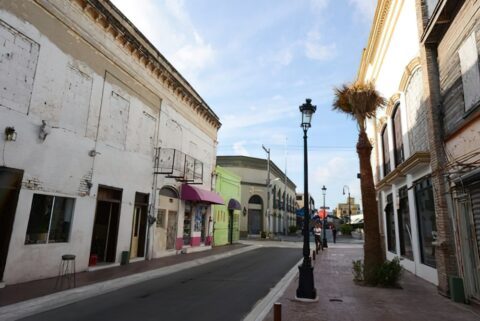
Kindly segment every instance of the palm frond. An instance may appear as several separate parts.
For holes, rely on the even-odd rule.
[[[383,107],[386,103],[386,101],[375,88],[374,84],[370,82],[366,83],[357,82],[352,84],[345,84],[338,88],[334,88],[334,95],[333,110],[342,112],[356,119],[362,128],[364,121],[368,118],[374,117],[377,109]]]

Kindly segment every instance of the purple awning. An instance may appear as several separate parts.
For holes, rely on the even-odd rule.
[[[198,188],[188,184],[183,184],[181,187],[181,200],[195,201],[204,202],[223,205],[224,201],[221,196],[214,192]]]
[[[240,204],[237,200],[232,198],[232,199],[229,200],[228,207],[229,210],[240,210],[242,209]]]

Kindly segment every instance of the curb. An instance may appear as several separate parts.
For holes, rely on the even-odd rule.
[[[290,284],[293,279],[294,279],[298,272],[298,267],[303,260],[303,256],[281,280],[277,283],[275,287],[271,289],[269,293],[262,299],[257,303],[251,311],[242,321],[262,321],[267,315],[271,309],[273,305],[284,293],[286,289]]]
[[[226,253],[218,254],[153,270],[134,274],[127,276],[67,290],[9,305],[0,308],[0,320],[5,321],[15,320],[80,301],[92,297],[114,291],[118,289],[156,278],[201,265],[257,249],[260,246],[252,245],[246,247],[234,250]]]

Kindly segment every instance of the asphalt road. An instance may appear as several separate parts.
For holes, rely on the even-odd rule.
[[[148,281],[144,282],[56,309],[31,316],[22,320],[45,320],[52,321],[87,320],[91,321],[100,320],[138,320],[145,321],[150,320],[173,321],[177,320],[186,321],[211,321],[218,320],[225,321],[242,320],[245,315],[249,313],[257,301],[263,298],[299,260],[302,254],[300,249],[284,248],[260,248],[255,250]]]

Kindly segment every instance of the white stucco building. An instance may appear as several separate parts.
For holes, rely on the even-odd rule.
[[[387,106],[377,110],[376,118],[368,120],[367,133],[373,146],[372,163],[379,207],[381,233],[384,238],[386,257],[390,260],[398,256],[404,268],[432,283],[438,284],[435,255],[436,228],[434,203],[432,193],[430,158],[427,130],[426,108],[423,98],[423,83],[415,1],[399,0],[401,1],[379,1],[377,7],[367,47],[364,51],[358,75],[358,82],[373,82],[380,94],[387,99]]]
[[[212,191],[211,174],[215,165],[217,131],[220,126],[218,117],[192,87],[141,33],[107,0],[93,1],[34,0],[0,2],[0,182],[0,281],[7,285],[57,275],[62,254],[75,254],[77,271],[120,264],[122,252],[128,251],[130,259],[144,259],[209,247],[211,202],[221,202]]]

